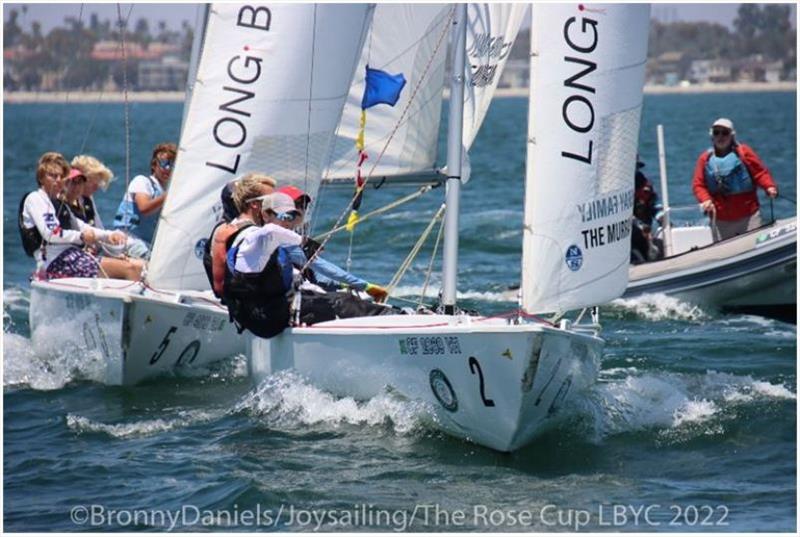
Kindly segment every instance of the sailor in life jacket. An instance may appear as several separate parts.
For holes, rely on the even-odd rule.
[[[761,220],[756,187],[762,187],[770,198],[775,198],[778,194],[778,189],[769,171],[752,148],[736,140],[733,122],[726,118],[719,118],[712,125],[710,132],[713,147],[702,153],[697,160],[692,181],[693,191],[702,208],[711,218],[712,234],[715,242],[736,236],[761,226]]]
[[[637,160],[635,176],[634,204],[631,237],[631,263],[636,264],[659,259],[663,256],[663,241],[656,236],[654,223],[660,225],[660,216],[663,208],[658,200],[658,196],[652,184],[641,170],[645,165],[637,155]]]
[[[73,183],[84,176],[79,170],[71,170],[63,156],[54,152],[48,152],[41,156],[38,162],[36,176],[39,189],[23,196],[19,206],[18,225],[24,250],[37,261],[36,277],[47,279],[69,277],[96,277],[101,274],[106,277],[139,280],[143,264],[135,261],[102,257],[96,258],[83,250],[84,246],[99,243],[124,244],[126,238],[123,233],[100,229],[77,219],[69,209],[65,196],[66,190],[79,188]]]
[[[213,292],[216,297],[222,299],[225,273],[226,257],[231,244],[241,230],[251,226],[260,226],[264,224],[261,214],[261,199],[273,192],[277,182],[270,176],[257,173],[249,173],[225,185],[221,193],[222,211],[222,219],[216,224],[204,246],[203,264]]]
[[[309,263],[302,248],[303,237],[290,229],[301,216],[290,196],[283,193],[272,193],[261,200],[262,226],[249,226],[237,231],[227,251],[223,289],[223,300],[240,331],[246,329],[260,337],[269,338],[279,334],[290,324],[290,297],[300,291],[300,322],[306,324],[348,317],[396,313],[393,308],[365,301],[349,293],[330,293],[304,281],[297,290],[294,283],[302,279],[299,270],[308,264],[317,274],[359,290],[365,291],[375,299],[386,298],[386,291],[379,286],[371,284],[318,257]]]
[[[132,257],[148,259],[157,221],[166,197],[166,189],[173,170],[177,151],[175,144],[171,143],[163,143],[155,146],[152,153],[150,165],[151,172],[150,176],[138,175],[131,180],[117,210],[113,223],[114,228],[123,231],[129,235],[131,239],[128,245],[128,254]]]

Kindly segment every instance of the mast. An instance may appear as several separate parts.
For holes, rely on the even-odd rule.
[[[663,220],[663,231],[665,252],[665,257],[670,257],[673,253],[671,232],[670,213],[666,164],[663,125],[660,123],[657,127],[657,136],[660,178],[662,197],[662,203],[664,215]]]
[[[467,4],[458,4],[456,16],[451,62],[452,75],[450,87],[448,135],[446,197],[446,211],[444,229],[443,268],[443,282],[442,303],[445,314],[452,315],[456,313],[456,291],[458,254],[459,210],[461,179],[463,119],[466,28]]]

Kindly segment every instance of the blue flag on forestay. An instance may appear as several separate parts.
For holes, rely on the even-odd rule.
[[[361,108],[365,110],[378,104],[387,104],[391,106],[395,105],[399,98],[402,90],[406,84],[406,80],[403,74],[392,75],[384,71],[366,66],[365,89],[362,99]]]
[[[347,231],[353,233],[355,226],[359,220],[358,211],[361,205],[363,194],[363,189],[366,181],[361,172],[362,164],[368,157],[365,151],[365,145],[366,109],[379,104],[387,104],[393,107],[397,102],[406,83],[406,79],[402,73],[393,75],[378,69],[373,69],[366,65],[365,86],[361,104],[361,114],[359,132],[356,138],[356,147],[359,151],[355,175],[355,185],[356,189],[346,227]]]

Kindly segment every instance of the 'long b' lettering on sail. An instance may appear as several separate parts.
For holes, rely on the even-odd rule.
[[[595,121],[595,108],[590,97],[595,95],[595,88],[579,81],[597,69],[597,63],[589,59],[579,56],[564,56],[564,62],[573,63],[585,68],[565,80],[563,85],[581,92],[567,97],[562,106],[562,117],[565,124],[572,130],[579,133],[589,133],[594,125]],[[597,48],[598,40],[598,21],[582,16],[579,30],[575,30],[576,17],[572,17],[566,20],[563,30],[563,36],[566,43],[571,49],[580,54],[590,54]],[[560,153],[563,157],[573,159],[591,165],[592,161],[593,140],[589,136],[586,146],[581,148],[582,152],[575,152],[564,150]],[[588,42],[583,44],[588,35]]]
[[[252,116],[246,109],[234,107],[249,100],[254,99],[256,93],[232,84],[222,87],[224,92],[238,94],[233,99],[220,105],[217,110],[230,114],[222,117],[215,122],[212,131],[213,139],[221,148],[236,149],[242,146],[247,138],[247,127],[243,120],[233,115],[248,118]],[[232,57],[228,63],[226,72],[232,82],[245,86],[254,84],[260,77],[262,72],[261,65],[262,59],[256,56],[250,55],[245,56],[237,55]],[[238,13],[236,25],[240,27],[252,29],[256,31],[270,31],[272,20],[271,11],[265,7],[254,8],[250,6],[243,6]],[[237,173],[241,157],[238,151],[232,154],[220,148],[220,155],[225,155],[229,159],[224,163],[209,161],[205,162],[206,166],[213,167],[227,172],[233,175]],[[264,15],[263,21],[259,15]]]

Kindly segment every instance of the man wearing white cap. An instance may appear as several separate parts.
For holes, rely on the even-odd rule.
[[[702,208],[711,219],[712,236],[715,242],[730,238],[762,226],[756,187],[762,187],[770,198],[775,198],[778,194],[777,187],[769,171],[752,148],[736,140],[733,122],[726,118],[719,118],[712,125],[710,132],[713,147],[705,151],[699,156],[694,172],[692,184],[693,191]]]
[[[318,257],[309,263],[301,247],[303,238],[290,229],[302,216],[291,197],[284,193],[277,192],[262,197],[263,226],[247,228],[237,235],[228,251],[223,290],[224,300],[231,316],[242,329],[247,329],[259,337],[271,338],[289,326],[290,317],[289,298],[294,290],[293,284],[295,271],[308,265],[317,276],[366,292],[379,301],[386,298],[386,291],[379,286],[371,284]],[[348,294],[320,292],[321,294],[301,293],[301,321],[308,324],[339,318],[393,313],[392,308],[370,303]]]

